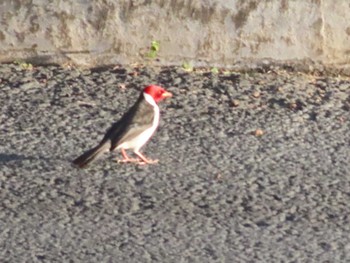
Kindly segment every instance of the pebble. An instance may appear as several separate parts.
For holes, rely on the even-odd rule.
[[[232,100],[232,104],[234,107],[238,107],[240,105],[240,101],[236,99],[234,100]]]
[[[255,98],[259,98],[261,94],[259,91],[254,91],[252,94],[253,97]]]
[[[342,83],[344,84],[340,84],[338,88],[339,88],[340,91],[350,91],[350,83]]]
[[[41,85],[39,83],[35,81],[30,81],[32,82],[27,82],[20,85],[19,88],[22,90],[26,90],[34,88],[36,88]]]
[[[179,78],[175,78],[173,82],[174,87],[175,86],[178,85],[182,82],[182,79],[178,77]]]

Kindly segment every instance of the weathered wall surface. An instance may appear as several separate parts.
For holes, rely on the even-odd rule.
[[[63,63],[69,61],[80,65],[93,66],[115,63],[126,63],[142,61],[152,40],[157,40],[160,44],[159,59],[164,62],[181,63],[188,60],[222,64],[228,64],[247,58],[253,59],[270,58],[280,60],[302,59],[307,58],[329,64],[347,65],[350,61],[350,3],[346,1],[318,0],[305,1],[301,0],[159,0],[64,0],[0,0],[0,61],[12,61],[18,59],[30,59],[41,63],[54,62]]]

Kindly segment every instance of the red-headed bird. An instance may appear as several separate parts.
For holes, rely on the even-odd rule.
[[[172,96],[172,94],[160,86],[150,85],[144,88],[135,104],[122,116],[120,120],[113,124],[109,129],[100,143],[95,147],[84,153],[73,161],[74,164],[82,168],[90,163],[106,152],[120,149],[123,157],[123,159],[118,162],[136,162],[140,164],[150,164],[158,162],[158,160],[151,160],[146,158],[140,151],[141,147],[144,146],[154,133],[159,123],[160,112],[157,104],[164,99]],[[129,158],[125,150],[131,149],[139,158],[135,159]]]

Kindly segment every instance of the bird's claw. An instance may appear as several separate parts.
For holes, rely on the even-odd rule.
[[[157,159],[155,160],[145,160],[147,161],[143,160],[141,160],[137,163],[140,165],[153,164],[155,164],[159,162],[159,160]]]
[[[134,159],[128,158],[130,159],[120,159],[116,161],[119,163],[134,163],[139,165],[154,164],[158,163],[159,161],[158,159],[154,160],[148,160],[150,159],[145,160],[139,159]]]
[[[139,159],[134,159],[128,158],[130,159],[120,159],[116,161],[119,163],[134,163],[139,162]]]

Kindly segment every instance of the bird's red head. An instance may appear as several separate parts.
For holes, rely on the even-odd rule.
[[[150,85],[146,87],[145,87],[143,91],[145,93],[151,96],[154,100],[157,103],[166,98],[172,97],[172,95],[171,93],[167,91],[163,88],[159,86],[154,85]]]

